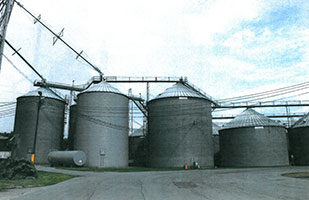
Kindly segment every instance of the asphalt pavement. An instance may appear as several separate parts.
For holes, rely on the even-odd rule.
[[[264,199],[275,200],[280,199],[285,200],[298,199],[300,200],[309,199],[309,179],[292,178],[281,176],[282,173],[299,172],[309,172],[309,167],[286,167],[266,168],[232,169],[212,169],[202,170],[147,172],[132,172],[128,173],[118,172],[89,172],[71,171],[46,167],[38,166],[39,170],[72,174],[81,176],[53,185],[39,188],[17,189],[2,193],[0,193],[0,199],[35,200],[98,200],[103,199],[114,200],[125,200],[129,199],[136,200],[146,200],[159,199],[157,200],[171,199],[179,200],[183,199],[194,200],[204,199],[219,200],[233,200]]]

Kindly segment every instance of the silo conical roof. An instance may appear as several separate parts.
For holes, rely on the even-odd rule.
[[[33,97],[38,96],[40,96],[38,92],[40,92],[38,91],[42,92],[42,97],[46,97],[56,99],[62,101],[64,101],[64,99],[63,99],[54,93],[49,89],[45,88],[38,88],[38,89],[31,91],[19,97],[26,97],[35,96]]]
[[[215,123],[212,123],[212,134],[215,135],[219,135],[219,130],[222,128]]]
[[[172,86],[168,88],[162,93],[158,95],[153,99],[152,100],[164,98],[177,97],[188,97],[201,98],[209,100],[209,99],[202,95],[187,87],[183,84],[181,83],[177,83]]]
[[[236,128],[245,127],[250,127],[269,126],[276,126],[283,127],[283,125],[282,125],[277,122],[266,117],[262,114],[250,108],[248,108],[228,123],[224,125],[222,129]]]
[[[292,128],[306,127],[309,126],[309,113],[306,114],[306,115],[295,122],[292,126]]]
[[[101,82],[93,85],[87,89],[81,92],[80,94],[86,93],[97,92],[101,92],[112,93],[124,95],[122,92],[121,92],[116,88],[107,83],[108,82],[103,81]]]

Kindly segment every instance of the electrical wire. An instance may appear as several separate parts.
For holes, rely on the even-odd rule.
[[[13,108],[6,109],[4,110],[0,110],[0,113],[8,112],[13,111],[15,111],[15,107]]]
[[[232,102],[241,100],[254,98],[256,97],[265,96],[271,94],[279,93],[283,91],[284,92],[292,90],[293,91],[298,89],[302,89],[303,87],[308,88],[309,84],[309,82],[304,82],[302,83],[290,86],[280,88],[266,91],[262,92],[256,93],[240,96],[228,98],[217,100],[220,102],[218,103],[228,102]]]
[[[6,59],[11,65],[12,66],[16,69],[14,70],[16,70],[27,80],[32,84],[34,82],[20,70],[19,70],[15,64],[3,53],[4,58],[6,58]]]
[[[16,102],[0,102],[0,107],[11,106],[12,105],[16,105]]]
[[[79,57],[81,58],[96,71],[101,75],[103,76],[104,75],[99,68],[95,66],[85,58],[82,54],[78,52],[70,45],[61,38],[62,37],[58,35],[54,32],[39,19],[36,17],[29,11],[19,2],[15,0],[13,1],[17,3],[16,4],[32,17],[45,28],[53,35],[69,48],[71,50]]]
[[[41,81],[45,81],[45,80],[41,74],[25,59],[10,43],[5,39],[5,43],[21,58],[27,65],[29,67],[43,80]],[[3,37],[1,36],[0,36],[1,38]]]
[[[277,101],[281,100],[295,97],[300,96],[302,96],[306,94],[309,94],[309,90],[308,92],[301,93],[299,94],[286,97],[283,97],[278,99],[266,101],[261,102],[261,103],[265,103]]]
[[[284,91],[280,93],[276,94],[274,94],[266,96],[260,97],[261,98],[250,99],[250,101],[238,101],[232,103],[243,103],[255,101],[264,99],[268,99],[274,97],[280,96],[291,93],[297,92],[304,89],[308,89],[309,87],[309,85],[304,88],[300,88],[290,91]]]

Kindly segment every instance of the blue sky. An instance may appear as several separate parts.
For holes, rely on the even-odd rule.
[[[187,76],[190,81],[217,99],[263,91],[308,81],[309,37],[308,4],[307,0],[285,1],[238,0],[231,1],[223,0],[168,0],[147,1],[137,0],[128,1],[120,0],[111,1],[103,0],[99,1],[94,0],[90,3],[80,0],[45,0],[44,2],[37,0],[20,0],[23,5],[37,16],[42,14],[42,20],[56,32],[65,27],[63,39],[79,51],[83,50],[86,56],[102,70],[106,75],[131,76]],[[21,47],[20,52],[50,81],[69,83],[74,79],[77,84],[82,84],[96,74],[90,67],[80,60],[76,60],[74,54],[58,42],[53,47],[52,36],[38,24],[33,24],[33,20],[19,8],[15,5],[10,22],[6,38],[17,48]],[[0,102],[15,101],[17,97],[33,89],[33,85],[24,78],[4,60],[0,74]],[[7,46],[4,53],[31,79],[38,79],[17,56],[11,56],[12,52]],[[136,94],[145,92],[145,85],[131,85],[117,84],[119,89],[126,93],[131,86]],[[13,129],[13,118],[7,119],[0,119],[0,131]],[[151,91],[153,96],[164,90],[170,84],[151,84]],[[308,99],[308,94],[293,99]],[[238,113],[242,111],[237,110],[232,112]],[[303,107],[304,112],[309,110]]]

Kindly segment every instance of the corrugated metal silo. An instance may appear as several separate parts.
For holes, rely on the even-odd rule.
[[[81,150],[85,152],[87,157],[86,166],[95,167],[128,167],[128,115],[128,97],[115,88],[105,82],[101,82],[92,86],[78,95],[77,106],[78,115],[76,123],[76,129],[74,135],[74,150]]]
[[[17,98],[17,105],[15,118],[14,131],[17,143],[16,156],[18,158],[30,159],[30,154],[33,149],[35,130],[39,100],[40,98],[38,92],[42,92],[41,106],[40,106],[38,126],[37,133],[36,146],[36,150],[35,163],[44,164],[48,163],[47,156],[50,151],[55,150],[59,150],[61,141],[63,136],[64,122],[64,117],[65,101],[61,98],[49,90],[44,88],[40,88]]]
[[[289,136],[290,154],[293,155],[294,159],[294,164],[297,165],[309,165],[309,114],[308,114],[302,118],[295,123],[289,130]]]
[[[220,149],[219,144],[219,131],[220,127],[217,124],[213,123],[212,126],[213,143],[214,147],[214,154],[218,153]]]
[[[230,167],[246,167],[269,166],[284,166],[289,164],[288,155],[287,131],[282,125],[268,118],[252,109],[247,109],[237,116],[223,127],[219,132],[220,142],[221,166]]]
[[[220,164],[220,153],[219,136],[219,132],[220,126],[216,125],[218,124],[212,123],[212,133],[213,141],[214,157],[214,164],[215,166],[219,166]]]
[[[144,135],[144,128],[142,125],[142,127],[134,131],[129,137],[129,165],[132,166],[145,166],[146,162],[147,154],[147,150],[146,139]]]
[[[68,144],[69,150],[73,150],[74,148],[74,134],[76,130],[76,126],[77,112],[77,104],[73,104],[75,105],[70,106],[69,119],[69,127],[68,140],[69,146]]]
[[[149,146],[148,152],[149,156],[149,161],[148,165],[151,167],[183,167],[186,163],[190,165],[195,161],[202,167],[214,167],[213,156],[212,125],[211,110],[211,101],[207,98],[199,94],[180,83],[177,83],[155,98],[150,101],[148,105],[149,125],[148,124],[149,130],[147,138]]]

